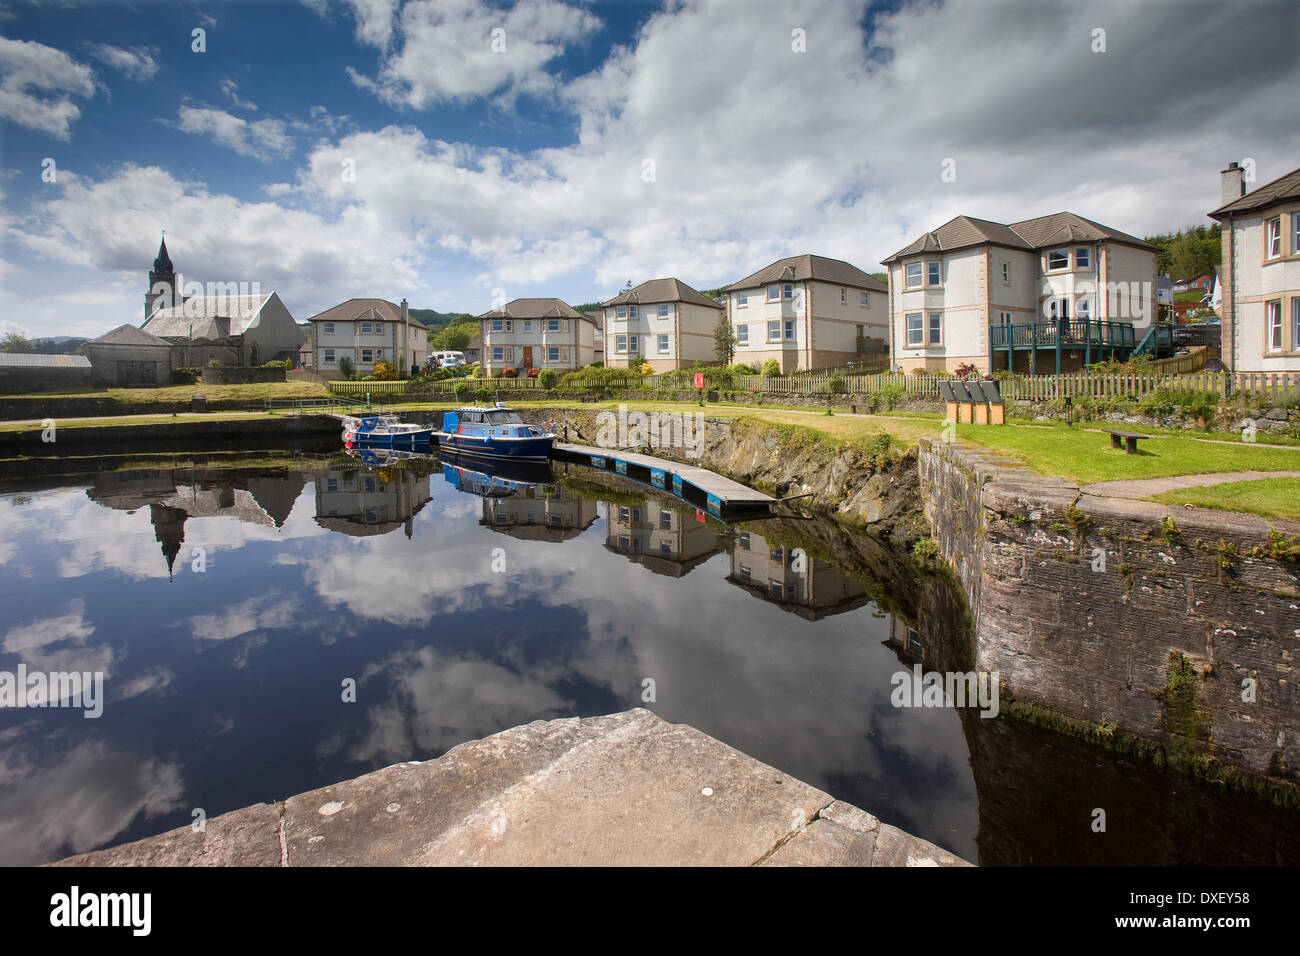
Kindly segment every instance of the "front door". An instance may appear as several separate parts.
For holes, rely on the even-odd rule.
[[[523,347],[523,368],[528,369],[533,368],[533,351],[532,347]]]

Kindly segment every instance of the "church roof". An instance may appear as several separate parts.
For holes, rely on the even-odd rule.
[[[127,323],[122,325],[87,343],[95,345],[159,346],[170,348],[170,343],[131,324]]]
[[[170,273],[174,271],[165,243],[165,237],[160,242],[159,252],[153,263],[153,271],[157,273]]]
[[[244,296],[235,295],[195,296],[186,300],[182,305],[157,309],[144,324],[143,330],[152,335],[167,338],[186,338],[214,340],[243,334],[251,326],[255,324],[263,308],[275,293]]]

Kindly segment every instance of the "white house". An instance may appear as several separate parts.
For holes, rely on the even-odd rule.
[[[1222,325],[1222,361],[1234,372],[1300,372],[1300,168],[1247,192],[1243,169],[1235,161],[1221,172],[1221,206],[1208,215],[1221,224],[1222,264],[1219,269]]]
[[[530,368],[551,369],[561,372],[574,370],[590,364],[594,359],[595,319],[579,312],[558,298],[520,298],[479,316],[483,342],[482,367],[485,371],[513,368],[523,371]]]
[[[883,261],[889,271],[890,353],[896,369],[952,370],[968,363],[983,372],[1009,368],[1024,372],[1066,372],[1111,355],[1123,358],[1130,354],[1155,319],[1157,248],[1140,239],[1066,211],[1007,225],[960,215]]]
[[[388,361],[404,376],[423,367],[429,352],[427,326],[410,316],[406,299],[399,305],[380,298],[353,298],[311,317],[312,360],[316,371],[323,374],[339,371],[339,362],[346,357],[358,375],[369,375],[377,362]]]
[[[761,366],[769,359],[776,359],[783,373],[795,370],[831,367],[858,361],[864,353],[880,352],[888,335],[888,286],[847,262],[808,254],[782,259],[724,288],[725,307],[736,338],[735,362]]]
[[[637,363],[638,358],[652,366],[656,372],[689,367],[697,363],[716,360],[714,332],[725,307],[675,278],[663,278],[645,282],[604,303],[603,317],[606,363],[609,367],[627,368]]]

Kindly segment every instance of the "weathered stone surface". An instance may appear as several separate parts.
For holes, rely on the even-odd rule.
[[[188,826],[110,849],[72,856],[48,865],[77,867],[100,866],[281,866],[282,852],[279,835],[279,807],[266,804],[257,804],[207,820],[203,831],[195,832]]]
[[[877,834],[873,866],[921,867],[970,865],[953,855],[930,843],[889,825],[881,825]]]
[[[437,865],[754,865],[784,849],[784,862],[848,865],[869,861],[879,821],[688,726],[668,724],[643,708],[604,717],[539,721],[456,747],[435,761],[401,764],[291,798],[278,808],[261,805],[210,820],[204,836],[179,830],[140,842],[62,861],[68,865]]]

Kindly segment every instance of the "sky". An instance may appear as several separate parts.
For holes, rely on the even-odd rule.
[[[352,296],[377,296],[423,308],[479,313],[518,296],[557,296],[572,304],[607,299],[631,282],[673,276],[699,289],[728,284],[784,256],[815,253],[879,272],[881,259],[959,214],[1007,222],[1068,210],[1139,236],[1202,224],[1219,202],[1219,170],[1235,159],[1255,172],[1252,188],[1300,166],[1300,4],[1293,0],[1094,2],[1087,0],[516,0],[279,0],[275,2],[0,2],[0,333],[95,336],[126,322],[141,324],[148,272],[164,229],[173,264],[187,282],[247,282],[277,293],[300,322]]]

